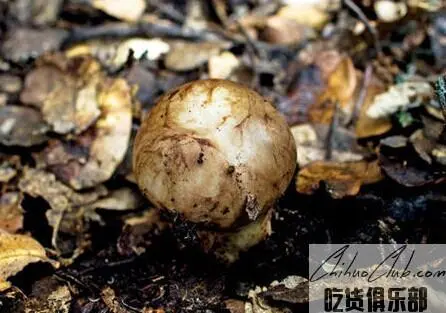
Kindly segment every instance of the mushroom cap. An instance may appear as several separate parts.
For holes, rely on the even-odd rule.
[[[267,211],[284,192],[292,179],[296,165],[296,147],[293,137],[285,120],[267,100],[247,87],[230,81],[210,79],[190,82],[168,92],[162,96],[143,122],[137,134],[133,149],[133,164],[136,181],[143,193],[157,208],[179,213],[185,220],[220,229],[236,228],[255,220]]]

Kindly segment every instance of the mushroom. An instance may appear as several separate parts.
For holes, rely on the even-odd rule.
[[[201,246],[207,251],[230,263],[238,258],[239,252],[244,251],[263,240],[270,232],[272,210],[276,201],[286,190],[293,176],[296,165],[296,148],[294,140],[286,121],[267,100],[245,86],[226,80],[207,79],[191,82],[169,91],[159,99],[143,122],[137,134],[133,149],[133,164],[136,181],[141,190],[158,210],[170,212],[195,225]]]

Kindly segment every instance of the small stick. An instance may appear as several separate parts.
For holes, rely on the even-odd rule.
[[[360,113],[360,110],[364,103],[367,93],[368,86],[370,85],[371,80],[372,76],[373,68],[371,64],[368,64],[365,70],[361,88],[360,93],[358,97],[356,102],[354,104],[351,116],[346,122],[346,126],[350,126],[354,125],[358,118]]]
[[[345,5],[350,9],[355,12],[359,19],[364,23],[366,27],[374,38],[374,42],[375,48],[379,56],[382,54],[382,49],[381,44],[379,40],[378,34],[376,30],[370,23],[370,22],[366,16],[358,6],[351,0],[344,0]]]
[[[256,89],[257,84],[259,77],[258,79],[259,72],[258,74],[256,59],[255,59],[257,54],[257,56],[259,55],[259,51],[249,34],[246,30],[241,23],[238,22],[238,26],[240,30],[244,37],[245,37],[248,51],[248,55],[250,60],[253,73],[253,77],[251,81],[251,88]]]
[[[329,162],[332,158],[333,150],[333,137],[336,131],[336,129],[339,125],[339,117],[338,119],[339,111],[339,104],[336,100],[335,105],[335,107],[332,118],[326,138],[326,147],[325,160]]]

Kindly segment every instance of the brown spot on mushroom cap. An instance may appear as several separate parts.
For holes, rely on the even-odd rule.
[[[249,222],[246,206],[246,198],[256,199],[256,213],[251,216],[263,214],[286,189],[293,176],[296,164],[296,150],[294,140],[284,119],[269,102],[255,92],[244,86],[225,80],[200,80],[183,85],[162,97],[144,121],[135,140],[133,158],[135,176],[138,184],[152,202],[161,204],[168,209],[181,213],[187,220],[197,223],[209,223],[223,229],[232,228],[242,220]],[[174,205],[169,199],[176,198]]]

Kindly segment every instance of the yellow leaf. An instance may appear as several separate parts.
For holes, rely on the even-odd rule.
[[[44,248],[35,240],[29,236],[21,235],[13,235],[4,231],[0,231],[0,292],[11,285],[6,281],[9,277],[13,276],[19,272],[25,267],[31,263],[40,262],[50,262],[53,266],[57,267],[57,263],[48,259]]]

